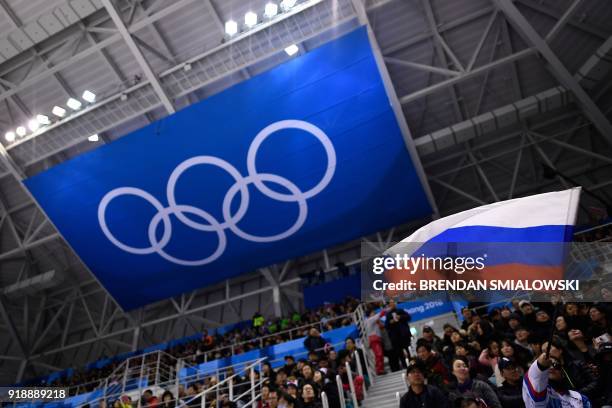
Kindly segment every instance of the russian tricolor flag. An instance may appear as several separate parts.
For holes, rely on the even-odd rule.
[[[421,268],[408,277],[405,270],[394,270],[384,274],[388,282],[397,282],[401,279],[416,281],[423,279],[514,279],[562,279],[567,242],[571,241],[576,218],[580,193],[580,188],[541,194],[499,202],[475,208],[436,220],[421,228],[385,252],[388,256],[405,255],[425,258],[446,257],[456,259],[460,257],[485,257],[484,269],[459,274]]]

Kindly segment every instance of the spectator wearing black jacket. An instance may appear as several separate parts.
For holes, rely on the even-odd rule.
[[[425,384],[425,368],[418,362],[409,365],[407,369],[407,380],[409,385],[409,389],[402,397],[400,401],[400,408],[442,408],[448,406],[448,401],[446,397],[439,388],[434,385],[429,384]]]
[[[473,322],[473,318],[476,314],[476,312],[468,307],[464,307],[461,311],[463,317],[463,321],[461,327],[462,330],[466,330],[466,332],[468,328]]]
[[[295,358],[290,355],[284,356],[285,364],[281,369],[285,372],[287,376],[291,376],[295,374],[297,370],[297,366],[295,362]]]
[[[597,394],[599,398],[595,401],[600,406],[612,406],[612,382],[612,342],[608,343],[604,343],[598,346],[596,357],[597,366],[599,369],[598,390]]]
[[[526,327],[530,330],[534,330],[536,325],[536,317],[535,310],[533,306],[529,301],[525,300],[521,300],[519,303],[519,308],[522,314],[521,324]]]
[[[317,370],[314,372],[313,381],[320,392],[325,392],[328,402],[330,408],[340,408],[341,406],[338,390],[335,379],[335,373],[331,370]]]
[[[483,400],[487,407],[492,408],[502,408],[496,393],[487,382],[471,377],[468,365],[468,360],[464,357],[457,356],[451,361],[452,369],[452,374],[455,380],[447,387],[449,392],[449,401],[454,405],[456,401],[463,397],[468,396],[475,397]]]
[[[498,397],[503,408],[525,408],[525,404],[522,395],[522,378],[524,371],[521,366],[517,364],[512,359],[505,357],[499,358],[498,367],[504,380],[501,385],[497,390]]]
[[[500,312],[500,318],[493,322],[494,326],[494,330],[497,335],[502,338],[511,337],[513,332],[509,325],[509,320],[512,313],[508,307],[503,307]]]
[[[573,329],[568,332],[567,352],[572,360],[581,361],[589,364],[594,363],[595,351],[592,345],[587,342],[585,337],[581,331],[577,329]]]
[[[552,330],[553,323],[549,315],[546,311],[541,309],[536,312],[535,315],[536,320],[533,328],[531,333],[542,339],[548,339]]]
[[[475,315],[472,319],[472,324],[468,328],[468,332],[470,339],[478,342],[481,349],[484,349],[492,338],[494,334],[493,327],[487,320],[482,319],[480,315]]]
[[[311,328],[309,332],[309,336],[304,340],[304,347],[310,352],[315,351],[322,359],[325,355],[324,350],[325,345],[329,342],[324,338],[322,337],[319,331],[315,328]]]
[[[362,350],[356,347],[355,340],[351,337],[347,337],[345,340],[345,349],[349,351],[351,356],[351,368],[353,372],[357,372],[358,370],[357,358],[359,358],[362,365],[362,369],[364,369],[365,360],[365,356]]]
[[[297,403],[297,408],[322,408],[321,401],[316,398],[315,388],[312,383],[307,383],[302,387],[302,391]]]
[[[390,300],[385,316],[386,316],[385,327],[390,339],[392,345],[392,349],[389,355],[389,364],[392,371],[398,371],[400,368],[400,364],[405,367],[404,349],[408,352],[412,335],[410,331],[410,327],[408,323],[411,319],[410,315],[405,311],[403,309],[397,308],[395,300]]]
[[[427,342],[431,346],[432,350],[441,353],[443,349],[443,343],[441,339],[434,333],[433,329],[429,326],[424,326],[422,329],[422,336],[419,340],[420,344],[423,344],[423,342]]]
[[[569,330],[573,329],[577,329],[585,333],[588,327],[588,321],[589,319],[585,316],[580,314],[579,304],[575,302],[567,302],[565,305],[565,311],[564,316],[566,321],[568,325]]]
[[[586,333],[585,334],[587,338],[592,339],[600,336],[606,333],[612,333],[612,318],[611,313],[609,308],[602,304],[596,304],[589,307],[589,314],[590,324]]]

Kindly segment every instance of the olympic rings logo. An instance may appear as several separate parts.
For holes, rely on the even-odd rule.
[[[195,156],[180,163],[173,171],[168,180],[166,191],[168,206],[164,206],[159,200],[146,191],[135,187],[119,187],[108,192],[101,200],[98,207],[98,221],[103,232],[110,242],[124,251],[137,255],[146,255],[156,253],[163,258],[178,265],[191,266],[199,266],[211,263],[223,254],[227,245],[226,230],[228,229],[241,238],[253,242],[265,243],[282,240],[296,233],[306,221],[308,212],[307,200],[317,195],[327,187],[334,175],[336,164],[336,152],[329,137],[319,128],[307,122],[299,120],[283,120],[269,125],[259,132],[251,143],[247,155],[247,176],[243,177],[237,169],[228,162],[220,158],[212,156]],[[327,158],[327,167],[322,179],[310,190],[303,192],[291,181],[279,175],[267,173],[257,173],[256,160],[258,149],[268,136],[283,129],[298,129],[309,133],[320,141],[325,151]],[[235,181],[225,194],[222,204],[223,222],[218,221],[209,213],[197,207],[176,202],[175,187],[180,176],[188,169],[200,165],[209,165],[218,167],[228,173]],[[147,232],[150,246],[142,248],[130,246],[117,239],[110,230],[106,221],[107,206],[116,198],[130,195],[142,198],[154,207],[157,211],[150,221]],[[249,188],[250,183],[266,197],[282,202],[297,203],[299,211],[296,221],[286,231],[270,236],[260,236],[245,232],[237,226],[247,212],[249,204]],[[172,225],[170,215],[173,215],[185,225],[199,231],[216,233],[218,241],[215,251],[207,257],[196,260],[184,260],[168,254],[164,249],[171,239],[172,233]],[[241,196],[238,208],[232,215],[231,204],[237,193]],[[288,193],[277,192],[269,188],[266,183],[276,184],[284,188]],[[161,222],[163,230],[159,241],[156,232]],[[191,218],[184,214],[191,214]]]

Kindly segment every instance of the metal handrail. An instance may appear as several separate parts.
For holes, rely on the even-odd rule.
[[[336,382],[339,394],[339,396],[341,408],[346,408],[346,403],[345,398],[344,391],[341,378],[340,375],[336,375]]]
[[[250,363],[253,363],[263,359],[267,359],[267,357],[263,358],[261,357],[259,358],[245,361],[233,364],[225,367],[217,368],[214,372],[210,372],[203,375],[199,373],[184,377],[180,379],[180,382],[186,382],[188,383],[193,381],[200,380],[203,378],[214,377],[220,378],[221,375],[226,374],[229,369],[233,369],[236,367],[243,367],[243,370],[236,370],[234,374],[238,374],[246,369]],[[197,366],[195,369],[197,370]],[[178,378],[178,372],[177,375]]]
[[[365,325],[365,318],[364,305],[360,304],[357,308],[354,314],[353,318],[360,334],[360,338],[363,348],[357,347],[362,350],[365,358],[364,362],[370,383],[375,385],[376,377],[372,368],[373,363],[371,359],[372,355],[368,352],[371,351],[369,345],[369,341]],[[358,360],[361,360],[358,352]]]
[[[180,405],[175,408],[179,408],[186,405],[190,402],[200,397],[204,405],[206,395],[213,390],[218,391],[220,387],[238,375],[238,373],[234,373],[232,376],[228,377],[209,388],[192,397],[189,401],[185,401]],[[262,362],[266,360],[266,358],[261,358],[256,360],[251,364],[245,367],[245,369],[250,369],[251,373],[251,378],[252,394],[254,400],[256,398],[255,393],[254,386],[255,388],[254,370],[254,366],[258,364],[261,365]]]
[[[353,402],[353,406],[356,408],[359,407],[359,406],[356,394],[355,389],[354,381],[353,381],[351,368],[349,362],[346,362],[345,364],[347,372],[348,380],[351,393],[351,397]]]
[[[359,350],[361,350],[358,346],[357,349],[355,353],[356,357],[356,361],[357,371],[359,375],[364,379],[364,375]],[[363,388],[364,398],[367,398],[367,391],[365,385]],[[368,378],[370,378],[369,375]]]
[[[249,393],[253,393],[251,389],[248,389],[238,396],[232,399],[231,397],[229,398],[233,401],[237,401],[239,400],[247,394]],[[260,378],[259,382],[255,385],[258,386],[259,386],[266,382],[269,379],[265,378]],[[246,384],[250,384],[250,379],[249,382],[238,384],[239,385]]]
[[[322,408],[329,408],[329,404],[327,396],[325,392],[323,391],[322,393],[321,391]]]

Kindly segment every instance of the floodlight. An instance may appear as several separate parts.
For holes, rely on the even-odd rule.
[[[40,125],[48,125],[50,124],[50,120],[48,116],[40,114],[36,116],[36,120],[38,121]]]
[[[238,31],[238,27],[237,23],[233,20],[230,20],[225,23],[225,30],[226,34],[230,36],[235,35]]]
[[[257,23],[258,18],[256,13],[250,11],[245,14],[244,21],[245,25],[250,28],[251,27],[255,26]]]
[[[85,90],[82,95],[83,100],[87,101],[87,102],[91,103],[95,102],[96,96],[94,93],[88,90]]]
[[[287,11],[289,10],[296,4],[296,0],[282,0],[280,4],[281,8],[283,11]]]
[[[265,5],[264,14],[267,18],[271,18],[277,15],[278,11],[278,5],[275,3],[270,2]]]
[[[52,110],[52,113],[56,116],[60,117],[64,117],[66,113],[66,110],[63,108],[58,106],[54,106]]]
[[[67,106],[74,110],[79,110],[82,105],[82,103],[78,100],[73,98],[69,98],[66,104],[67,104]]]
[[[291,46],[286,47],[284,51],[290,56],[292,56],[298,52],[299,50],[298,46],[295,44],[289,45]]]
[[[40,124],[36,118],[35,118],[28,121],[28,128],[33,132],[34,132],[39,129],[40,125]]]

